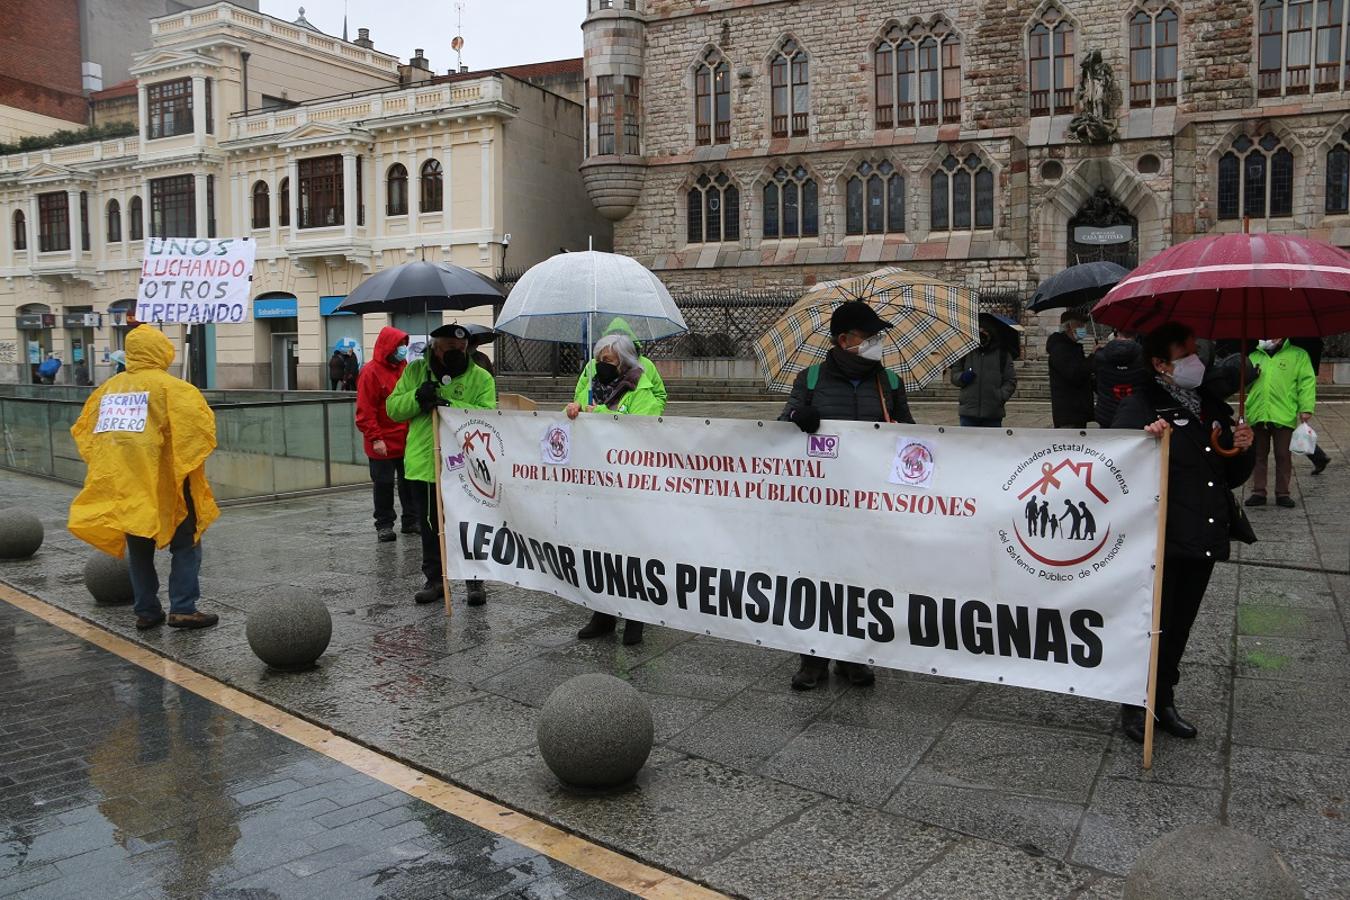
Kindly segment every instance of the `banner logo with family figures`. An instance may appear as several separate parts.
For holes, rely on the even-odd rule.
[[[496,472],[496,468],[503,455],[502,436],[493,426],[479,419],[472,419],[455,430],[457,451],[447,451],[443,462],[447,472],[455,473],[465,494],[477,503],[491,509],[501,504],[502,486]]]

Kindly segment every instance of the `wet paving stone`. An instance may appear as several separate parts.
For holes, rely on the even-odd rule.
[[[102,896],[173,898],[220,897],[437,898],[446,896],[621,897],[630,895],[392,789],[22,612],[0,602],[0,840],[0,896],[68,898]]]

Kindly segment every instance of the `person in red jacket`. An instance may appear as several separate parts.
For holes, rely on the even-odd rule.
[[[402,534],[418,534],[419,529],[410,486],[404,479],[404,452],[408,429],[407,423],[398,423],[388,417],[385,405],[406,366],[409,336],[406,332],[386,325],[378,335],[371,361],[361,369],[357,382],[356,425],[363,435],[365,452],[368,457],[374,497],[374,517],[378,542],[391,542],[397,540],[393,527],[396,520],[393,498],[396,483],[402,514]]]

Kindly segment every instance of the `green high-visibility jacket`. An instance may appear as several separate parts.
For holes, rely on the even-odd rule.
[[[662,415],[667,401],[667,394],[665,385],[654,362],[645,356],[639,356],[639,361],[643,367],[644,373],[638,384],[636,391],[641,391],[645,387],[659,404],[659,408],[651,415]],[[580,376],[574,394],[574,401],[584,408],[592,403],[590,396],[590,387],[595,374],[596,360],[590,359]]]
[[[1250,354],[1249,359],[1255,365],[1260,367],[1260,375],[1250,386],[1246,401],[1246,420],[1252,424],[1268,423],[1287,428],[1297,427],[1299,413],[1310,413],[1314,411],[1316,392],[1316,377],[1307,352],[1286,340],[1272,355],[1258,348]]]
[[[617,407],[597,407],[594,412],[604,414],[655,416],[661,415],[664,409],[664,402],[657,398],[644,375],[635,388],[625,393],[620,399]],[[577,401],[587,412],[587,403],[583,401]]]
[[[435,482],[435,460],[432,413],[421,411],[415,396],[417,388],[428,380],[428,363],[424,357],[408,364],[392,392],[386,400],[386,412],[395,422],[410,422],[404,454],[405,478],[423,482]],[[438,387],[438,394],[453,407],[465,409],[495,409],[497,403],[495,382],[492,375],[471,361],[463,374]]]

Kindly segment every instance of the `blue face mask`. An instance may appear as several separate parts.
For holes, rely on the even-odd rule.
[[[1080,327],[1075,329],[1076,338],[1081,341],[1086,340],[1089,335],[1088,329],[1084,327]]]
[[[394,356],[397,361],[402,362],[406,360],[408,353],[408,345],[401,345],[396,349]]]

